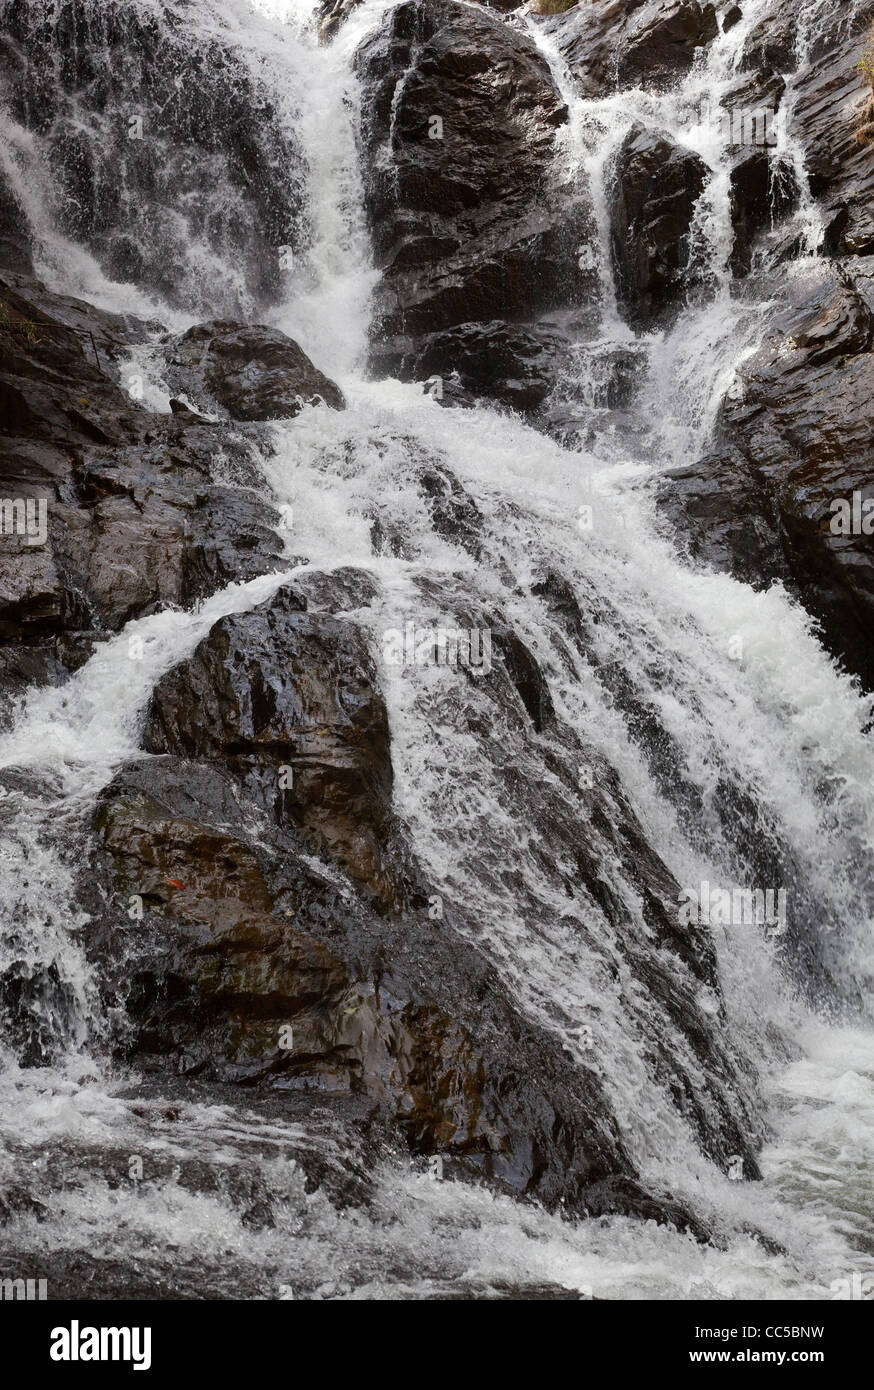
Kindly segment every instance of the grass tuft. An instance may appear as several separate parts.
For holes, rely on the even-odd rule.
[[[869,26],[865,50],[857,65],[865,80],[869,89],[869,96],[858,118],[855,133],[857,143],[864,145],[874,142],[874,19]]]

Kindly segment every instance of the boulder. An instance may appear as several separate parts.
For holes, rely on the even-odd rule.
[[[545,59],[528,36],[480,9],[445,5],[433,0],[409,0],[388,13],[380,30],[360,47],[355,63],[363,88],[363,159],[367,170],[366,203],[381,280],[376,292],[373,343],[374,361],[379,370],[411,372],[428,339],[464,325],[528,321],[553,306],[586,301],[595,291],[594,275],[578,266],[580,244],[595,235],[585,190],[560,188],[553,178],[551,163],[557,131],[568,116]]]
[[[429,382],[429,389],[442,404],[471,404],[478,400],[493,400],[505,403],[523,413],[531,413],[540,407],[554,385],[564,343],[561,335],[544,326],[518,326],[500,320],[487,323],[467,323],[446,331],[424,336],[417,344],[417,351],[401,359],[400,374]]]
[[[379,898],[389,900],[393,893],[382,858],[391,827],[391,771],[387,715],[376,686],[375,668],[358,625],[329,615],[304,612],[305,600],[287,585],[255,612],[220,619],[189,659],[162,678],[153,694],[146,721],[145,746],[149,751],[222,762],[231,767],[252,798],[279,823],[295,826]]]
[[[643,1193],[615,1131],[596,1076],[571,1064],[553,1038],[518,1015],[494,975],[448,920],[436,927],[421,910],[401,917],[374,915],[306,862],[281,828],[269,825],[220,768],[166,757],[124,768],[105,792],[95,817],[96,842],[88,876],[106,886],[91,918],[91,951],[104,959],[111,998],[124,1003],[132,1022],[123,1046],[147,1068],[279,1091],[287,1096],[309,1092],[333,1101],[347,1094],[370,1097],[395,1125],[413,1154],[440,1154],[445,1176],[484,1177],[507,1191],[582,1210],[589,1190],[604,1208],[658,1215],[658,1203]],[[132,921],[126,908],[132,896],[142,904],[142,918]],[[690,1221],[688,1214],[672,1207],[669,1219]],[[617,1184],[614,1202],[604,1193]]]
[[[625,318],[635,329],[646,331],[667,324],[680,308],[695,280],[690,273],[690,233],[695,206],[707,181],[707,167],[697,155],[674,144],[668,136],[636,125],[628,134],[617,155],[610,209],[612,253],[618,300]]]
[[[339,410],[346,405],[339,388],[315,367],[299,346],[278,329],[227,321],[217,321],[196,325],[167,346],[168,382],[209,411],[217,406],[235,420],[250,421],[294,418],[306,405],[322,403]]]

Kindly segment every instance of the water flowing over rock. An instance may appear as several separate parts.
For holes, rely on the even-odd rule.
[[[858,526],[852,530],[852,496],[869,497],[873,451],[869,406],[874,385],[874,260],[865,257],[832,275],[824,272],[817,287],[799,287],[790,306],[774,319],[759,351],[740,367],[738,387],[721,410],[720,437],[734,454],[715,456],[678,475],[683,487],[676,504],[687,511],[694,549],[756,583],[787,578],[822,625],[825,642],[872,689],[874,683],[869,637],[874,589],[870,538]],[[850,525],[842,528],[832,504],[843,500],[849,509]]]
[[[166,297],[170,303],[194,309],[214,296],[216,266],[229,262],[235,269],[221,297],[228,311],[248,311],[275,298],[281,282],[280,248],[300,246],[305,237],[302,157],[291,124],[280,112],[277,100],[227,41],[198,24],[197,7],[63,2],[47,8],[40,0],[11,3],[3,4],[0,67],[12,118],[29,136],[18,142],[30,199],[50,211],[62,233],[92,250],[110,279],[134,281]]]
[[[261,0],[0,0],[0,84],[9,135],[0,165],[0,1273],[48,1280],[54,1296],[202,1300],[495,1299],[821,1300],[869,1274],[874,876],[872,376],[874,329],[870,148],[859,138],[870,0],[598,0],[549,15],[511,1]]]
[[[699,50],[714,39],[718,31],[715,6],[685,0],[650,3],[646,0],[609,0],[605,5],[578,4],[562,15],[540,22],[553,33],[584,96],[593,98],[615,88],[663,86],[672,84],[691,67]]]

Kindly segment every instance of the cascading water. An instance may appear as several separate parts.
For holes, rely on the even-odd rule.
[[[874,1126],[874,1022],[870,1013],[874,755],[866,732],[872,709],[821,650],[802,611],[778,586],[765,593],[683,564],[664,535],[648,486],[661,471],[701,454],[736,364],[756,341],[770,298],[732,295],[726,151],[715,111],[762,5],[753,5],[671,94],[579,100],[555,45],[529,18],[519,17],[546,56],[571,116],[557,143],[556,177],[589,179],[598,226],[601,335],[579,346],[558,389],[594,417],[587,446],[568,449],[494,409],[442,410],[416,386],[364,376],[371,269],[355,140],[358,93],[350,58],[392,4],[363,0],[328,49],[316,45],[305,0],[217,0],[197,6],[205,43],[218,34],[286,109],[283,130],[302,146],[309,175],[279,302],[259,315],[290,334],[345,390],[346,412],[306,409],[293,423],[272,425],[262,464],[267,484],[288,518],[288,571],[225,588],[194,612],[167,611],[129,624],[60,689],[31,693],[0,745],[3,897],[14,906],[2,938],[2,966],[24,959],[38,981],[47,1067],[3,1040],[2,1176],[25,1194],[6,1232],[4,1255],[77,1278],[83,1249],[102,1269],[97,1288],[161,1287],[197,1296],[404,1298],[543,1283],[609,1298],[827,1298],[833,1279],[874,1272],[868,1151]],[[766,883],[791,866],[791,912],[804,940],[818,927],[816,965],[830,990],[802,989],[778,947],[755,929],[715,928],[726,1043],[745,1103],[765,1141],[761,1183],[740,1182],[701,1152],[692,1124],[647,1056],[653,1034],[694,1071],[685,1040],[654,998],[615,985],[623,946],[609,918],[583,887],[559,888],[574,866],[547,864],[523,789],[516,800],[498,748],[472,741],[469,722],[488,709],[450,670],[383,665],[398,811],[442,899],[464,909],[459,928],[492,963],[522,1012],[559,1036],[567,1052],[596,1069],[639,1172],[684,1199],[715,1234],[710,1243],[622,1217],[569,1221],[460,1182],[436,1183],[393,1158],[361,1178],[373,1187],[366,1209],[331,1202],[331,1181],[308,1193],[294,1158],[317,1149],[328,1172],[357,1166],[354,1134],[241,1105],[238,1096],[178,1096],[104,1061],[106,1034],[123,1021],[97,1019],[94,982],[69,905],[77,838],[101,788],[138,749],[142,712],[157,678],[190,652],[219,616],[252,609],[288,578],[345,566],[370,572],[380,593],[362,617],[379,652],[388,629],[499,610],[537,659],[559,720],[617,771],[649,841],[680,885]],[[693,245],[705,286],[668,333],[634,334],[620,319],[610,263],[607,194],[611,158],[635,120],[665,131],[703,157],[711,173],[696,212]],[[50,284],[121,311],[146,311],[175,329],[252,294],[232,254],[213,243],[171,289],[116,283],[62,230],[34,181],[39,141],[20,130],[8,165],[36,227],[40,272]],[[451,471],[482,520],[476,559],[436,529],[415,482],[423,458]],[[614,415],[597,372],[616,349],[628,352],[644,434]],[[546,597],[549,574],[571,587],[586,625],[586,654],[572,648]],[[620,862],[603,870],[636,938],[646,936],[645,914]],[[802,192],[794,215],[814,253],[813,208],[785,123],[779,124],[777,154],[792,164]],[[521,769],[532,787],[549,784],[560,749],[544,735]],[[148,1152],[163,1175],[139,1186],[117,1180],[130,1155]],[[373,520],[404,538],[402,554],[373,544]],[[272,1222],[253,1226],[246,1213],[257,1200],[270,1205]],[[137,0],[137,12],[160,23],[171,6]],[[146,652],[131,680],[127,649],[138,635]],[[166,403],[154,344],[152,404]],[[598,928],[589,938],[576,929],[578,911]],[[821,0],[802,6],[808,33]]]

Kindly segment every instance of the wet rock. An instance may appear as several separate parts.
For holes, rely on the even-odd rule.
[[[759,351],[740,366],[737,384],[723,404],[719,432],[723,446],[730,447],[729,461],[706,460],[686,476],[674,474],[690,508],[695,549],[714,563],[755,582],[761,556],[761,583],[780,572],[779,552],[792,585],[821,624],[824,643],[871,689],[874,677],[869,636],[874,602],[874,555],[871,537],[852,522],[852,495],[868,498],[874,453],[870,423],[870,402],[874,385],[874,318],[871,306],[874,258],[847,261],[836,276],[824,269],[818,282],[793,286],[788,306],[773,318]],[[849,534],[836,529],[834,505],[844,501],[849,511]],[[726,487],[738,451],[745,462]]]
[[[740,451],[728,448],[725,453],[714,453],[687,467],[669,471],[660,486],[660,504],[682,533],[692,559],[703,560],[712,567],[732,574],[743,582],[759,585],[788,580],[789,573],[780,543],[776,501]]]
[[[562,338],[556,332],[532,326],[520,327],[501,321],[483,324],[463,324],[446,332],[428,335],[421,340],[415,353],[401,358],[399,364],[400,375],[429,381],[429,390],[443,404],[472,404],[479,400],[496,400],[524,413],[531,413],[540,407],[552,388],[557,374]],[[452,387],[460,388],[460,396],[453,391]]]
[[[233,36],[214,27],[208,36],[194,11],[143,12],[119,0],[95,6],[62,1],[47,14],[43,0],[24,0],[6,8],[0,66],[9,114],[31,135],[34,150],[23,175],[40,192],[62,233],[91,250],[110,279],[133,282],[192,312],[254,313],[255,306],[274,301],[282,284],[281,248],[303,244],[305,167],[291,121],[277,110],[275,97],[246,63]],[[222,260],[233,273],[216,277],[215,260]]]
[[[115,631],[131,618],[166,604],[194,602],[234,579],[246,579],[279,566],[284,551],[274,529],[279,515],[251,492],[219,482],[224,464],[232,461],[241,479],[253,474],[252,456],[246,440],[227,425],[209,423],[193,415],[154,416],[139,406],[115,384],[117,364],[146,333],[146,326],[103,313],[82,302],[49,293],[38,281],[8,272],[0,277],[0,398],[5,406],[0,428],[0,499],[9,502],[0,531],[0,643],[20,649],[22,643],[44,649],[29,661],[53,682],[69,670],[56,645],[63,634]],[[3,663],[13,689],[28,661],[20,656]]]
[[[540,733],[555,720],[555,712],[548,685],[532,652],[511,629],[499,629],[493,630],[493,641],[536,731]]]
[[[700,157],[671,143],[670,137],[635,126],[628,134],[618,154],[611,203],[611,243],[618,298],[627,321],[636,329],[645,331],[666,324],[679,309],[695,280],[690,273],[690,231],[695,205],[706,183],[707,169]]]
[[[711,42],[718,32],[715,9],[712,4],[687,3],[681,0],[680,3],[658,5],[653,13],[645,12],[626,31],[617,61],[617,78],[620,86],[642,86],[646,88],[659,88],[669,86],[691,68],[698,50]]]
[[[760,234],[771,227],[790,210],[794,202],[794,183],[780,177],[780,169],[773,166],[768,150],[758,150],[737,161],[730,175],[730,205],[734,237],[730,265],[735,276],[740,279],[751,271],[757,240]]]
[[[319,38],[322,43],[330,43],[352,12],[361,4],[362,0],[321,0],[317,12],[317,18]]]
[[[297,344],[277,329],[225,321],[218,321],[194,326],[168,346],[168,382],[210,411],[217,405],[233,419],[245,421],[294,418],[308,404],[325,404],[337,410],[346,405],[339,388],[317,369]]]
[[[618,89],[639,86],[660,91],[673,85],[690,69],[699,51],[719,33],[714,5],[694,2],[664,3],[657,0],[608,0],[596,5],[580,4],[563,14],[538,20],[554,37],[585,98],[596,98]]]
[[[445,921],[439,932],[423,914],[398,919],[375,916],[304,862],[281,828],[269,826],[220,769],[161,757],[123,770],[105,793],[95,819],[98,841],[92,876],[108,865],[113,881],[106,901],[92,915],[92,949],[116,959],[115,984],[127,1000],[134,1029],[127,1045],[150,1067],[174,1062],[185,1074],[264,1087],[292,1098],[309,1093],[335,1100],[345,1094],[371,1096],[397,1125],[413,1153],[441,1155],[446,1176],[479,1174],[508,1190],[578,1207],[587,1184],[628,1168],[591,1074],[581,1075],[547,1036],[515,1015],[475,951]],[[131,893],[143,902],[144,916],[134,924],[124,918]]]
[[[740,69],[777,72],[785,74],[793,72],[797,64],[797,40],[798,34],[797,7],[786,0],[773,0],[768,9],[752,28],[745,42],[740,61]]]
[[[568,115],[546,63],[531,40],[496,17],[470,7],[441,5],[434,0],[415,0],[392,9],[379,32],[361,46],[355,63],[364,88],[363,133],[367,208],[381,280],[376,292],[373,353],[379,371],[419,371],[419,355],[451,356],[451,342],[433,338],[464,325],[463,350],[478,331],[480,357],[487,352],[494,321],[523,323],[559,303],[584,302],[596,292],[593,273],[578,267],[578,247],[595,235],[585,190],[569,193],[552,186],[551,161],[557,129]],[[507,375],[499,359],[507,344],[495,336],[496,376]]]
[[[31,237],[26,216],[18,196],[12,188],[5,174],[0,169],[0,266],[30,276],[33,272]]]
[[[743,17],[743,11],[739,5],[732,5],[724,14],[722,20],[722,29],[724,33],[730,32]]]
[[[834,254],[869,255],[874,249],[874,166],[870,146],[856,138],[872,93],[857,65],[865,48],[866,31],[860,19],[855,25],[839,9],[828,16],[821,31],[817,33],[813,61],[798,77],[790,132],[804,147],[811,192],[822,202],[828,249]]]
[[[370,607],[379,594],[378,583],[367,571],[348,566],[342,566],[329,572],[310,570],[295,576],[294,589],[306,600],[305,607],[311,612],[326,612],[333,615],[349,613]]]
[[[305,601],[287,585],[253,613],[221,619],[189,659],[162,679],[152,696],[144,740],[147,750],[228,763],[250,793],[278,822],[296,826],[380,898],[391,896],[382,856],[391,829],[391,772],[387,715],[378,692],[374,666],[361,631],[353,622],[303,611]]]

